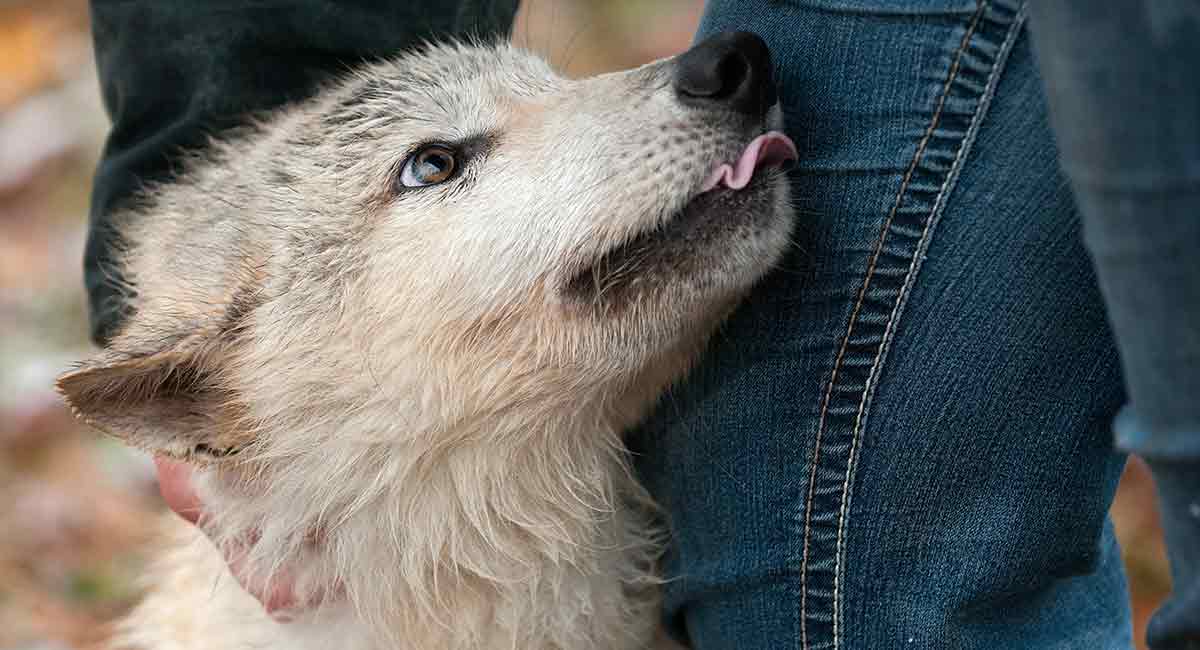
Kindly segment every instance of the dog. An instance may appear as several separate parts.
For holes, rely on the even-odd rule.
[[[563,78],[537,56],[507,44],[434,43],[388,61],[365,64],[308,99],[259,118],[190,156],[175,179],[150,186],[118,215],[131,316],[104,350],[59,378],[58,390],[86,423],[148,452],[194,464],[193,486],[208,510],[199,528],[169,517],[169,549],[149,572],[147,597],[120,626],[118,647],[161,650],[328,649],[642,649],[660,643],[657,561],[665,540],[651,500],[635,480],[622,438],[689,369],[721,322],[785,253],[793,222],[785,170],[798,151],[783,133],[767,46],[751,33],[721,33],[678,55],[636,69],[579,80]],[[265,581],[289,575],[300,606],[281,624],[232,579],[226,560],[233,553],[243,571]]]

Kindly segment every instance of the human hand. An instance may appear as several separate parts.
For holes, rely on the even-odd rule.
[[[295,613],[316,607],[325,600],[323,592],[302,601],[297,598],[295,576],[285,569],[271,576],[269,580],[252,578],[245,561],[248,550],[258,538],[258,531],[248,531],[244,537],[246,544],[222,549],[223,556],[237,582],[264,606],[266,612],[279,622],[289,622]],[[168,507],[184,520],[204,530],[206,515],[204,505],[191,485],[192,468],[187,464],[156,456],[155,460],[160,492]]]

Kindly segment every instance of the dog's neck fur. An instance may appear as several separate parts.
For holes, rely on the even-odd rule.
[[[241,474],[233,482],[257,494],[252,500],[231,499],[210,480],[201,491],[223,517],[218,531],[244,531],[257,520],[263,534],[252,555],[266,576],[278,569],[280,556],[287,567],[304,567],[297,586],[301,597],[340,582],[354,615],[337,606],[312,613],[285,628],[290,643],[303,643],[310,625],[365,626],[364,635],[382,648],[642,648],[653,635],[657,594],[654,562],[660,545],[650,524],[650,502],[631,475],[619,433],[632,417],[633,396],[622,400],[596,398],[569,408],[548,404],[544,396],[507,409],[462,417],[451,430],[434,428],[404,437],[404,442],[362,442],[363,412],[348,411],[327,420],[319,454],[300,454],[288,460],[286,474],[254,475],[244,469],[216,470]],[[320,552],[307,545],[315,530],[320,531]],[[234,543],[217,535],[217,543]],[[559,638],[565,631],[579,636]]]

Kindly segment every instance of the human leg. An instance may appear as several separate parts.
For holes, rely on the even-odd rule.
[[[1129,643],[1128,609],[1119,555],[1105,514],[1124,458],[1112,450],[1107,422],[1123,398],[1117,361],[1094,278],[1079,239],[1077,217],[1057,163],[1020,3],[941,0],[812,0],[787,3],[712,1],[701,32],[748,28],[772,44],[789,128],[803,155],[793,185],[801,214],[796,249],[723,330],[689,381],[668,396],[638,440],[642,474],[670,518],[677,536],[667,560],[666,616],[698,648],[1127,648]]]

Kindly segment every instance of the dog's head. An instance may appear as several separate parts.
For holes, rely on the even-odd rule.
[[[575,403],[618,394],[650,375],[657,386],[674,378],[726,311],[781,255],[792,223],[782,165],[796,156],[792,143],[776,131],[778,116],[767,51],[756,37],[736,34],[716,36],[683,55],[637,69],[578,81],[560,77],[532,54],[508,47],[439,46],[363,69],[315,99],[262,121],[251,132],[217,145],[176,181],[153,188],[124,219],[133,316],[100,356],[61,378],[60,387],[80,413],[96,426],[172,456],[211,458],[232,454],[276,417],[323,419],[384,402],[389,418],[361,427],[375,442],[502,411],[526,400]]]
[[[581,80],[563,79],[535,56],[512,47],[438,46],[364,68],[309,101],[264,119],[193,160],[178,180],[152,188],[123,218],[133,315],[103,353],[62,377],[58,385],[78,412],[93,425],[153,452],[188,459],[255,466],[254,476],[274,476],[273,491],[316,518],[362,503],[364,493],[405,480],[430,455],[412,451],[476,444],[493,430],[550,436],[565,417],[609,428],[627,426],[682,372],[729,309],[778,260],[789,238],[791,215],[783,166],[797,155],[791,141],[780,134],[768,53],[756,36],[729,34],[712,38],[683,55],[630,71]],[[369,467],[373,477],[338,495],[338,472],[362,473]]]

